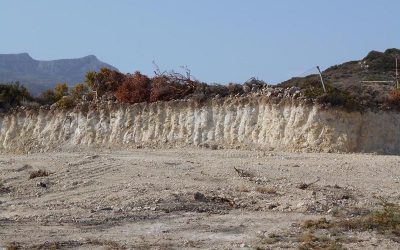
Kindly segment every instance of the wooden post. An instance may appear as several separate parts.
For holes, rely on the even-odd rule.
[[[399,89],[400,88],[399,83],[398,67],[398,59],[396,56],[396,88]]]
[[[319,73],[320,78],[323,89],[325,93],[327,92],[325,86],[322,75],[321,71],[318,65],[317,67],[316,67]]]

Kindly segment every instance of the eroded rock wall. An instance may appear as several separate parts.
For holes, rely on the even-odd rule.
[[[99,104],[88,107],[79,107],[72,110],[26,110],[0,116],[0,151],[36,151],[67,148],[79,146],[108,147],[133,146],[137,145],[163,147],[167,145],[183,146],[192,145],[219,145],[225,147],[261,148],[294,151],[353,152],[372,152],[392,154],[400,154],[400,112],[347,112],[335,109],[324,109],[290,100],[278,103],[271,103],[267,97],[255,98],[231,98],[209,101],[201,105],[190,101],[179,101],[129,105],[111,104]]]

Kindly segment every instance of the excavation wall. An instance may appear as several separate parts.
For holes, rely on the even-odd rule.
[[[12,113],[0,115],[0,151],[22,152],[85,147],[125,147],[150,146],[155,147],[178,146],[197,146],[257,148],[298,151],[349,152],[373,152],[389,154],[400,154],[400,112],[347,112],[335,109],[325,109],[300,103],[294,100],[290,100],[273,103],[265,96],[255,98],[233,98],[214,100],[201,104],[190,101],[178,101],[147,104],[125,105],[110,103],[84,105],[71,110],[52,109],[48,110],[20,110]]]

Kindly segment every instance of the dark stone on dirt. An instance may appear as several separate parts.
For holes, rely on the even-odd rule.
[[[268,207],[268,209],[272,210],[273,209],[279,206],[276,204],[270,204]]]
[[[297,188],[304,190],[308,188],[309,186],[310,185],[306,183],[302,183],[298,185]]]
[[[194,199],[197,201],[206,202],[207,200],[207,199],[204,194],[200,193],[201,192],[196,192],[194,195]]]
[[[340,198],[347,200],[351,198],[350,195],[346,194],[345,194]]]
[[[38,187],[47,188],[47,184],[43,182],[37,182],[36,184]]]
[[[234,168],[234,169],[240,177],[253,177],[255,176],[251,173],[245,170],[239,169],[235,167]]]
[[[11,192],[11,188],[9,187],[0,186],[0,194],[4,194],[9,193]],[[0,203],[1,205],[1,200]]]

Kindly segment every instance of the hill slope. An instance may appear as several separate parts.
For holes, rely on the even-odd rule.
[[[395,72],[396,66],[395,64],[396,58],[400,58],[400,49],[392,49],[388,49],[384,52],[373,51],[369,52],[367,56],[360,60],[347,62],[330,67],[322,72],[324,79],[329,83],[341,88],[350,88],[355,85],[359,85],[363,81],[395,81]],[[307,83],[312,79],[316,79],[319,83],[319,79],[317,75],[311,75],[304,77],[296,77],[281,83],[280,85],[285,87],[302,85]]]
[[[400,59],[400,49],[388,49],[384,52],[370,51],[367,56],[360,60],[347,62],[330,67],[322,72],[325,84],[333,88],[343,91],[351,96],[356,102],[365,107],[378,107],[387,100],[389,92],[395,88],[396,82],[396,58]],[[283,87],[289,87],[296,86],[302,89],[321,89],[321,83],[318,75],[314,74],[303,77],[296,77],[280,83],[278,86]]]
[[[112,69],[116,69],[116,68],[97,59],[97,57],[93,55],[86,56],[81,58],[73,59],[66,59],[47,61],[34,60],[28,53],[22,53],[20,54],[0,54],[0,81],[5,83],[18,81],[26,86],[33,94],[37,94],[46,89],[53,88],[55,84],[65,82],[71,85],[82,82],[87,71],[92,70],[98,70],[104,67]]]

